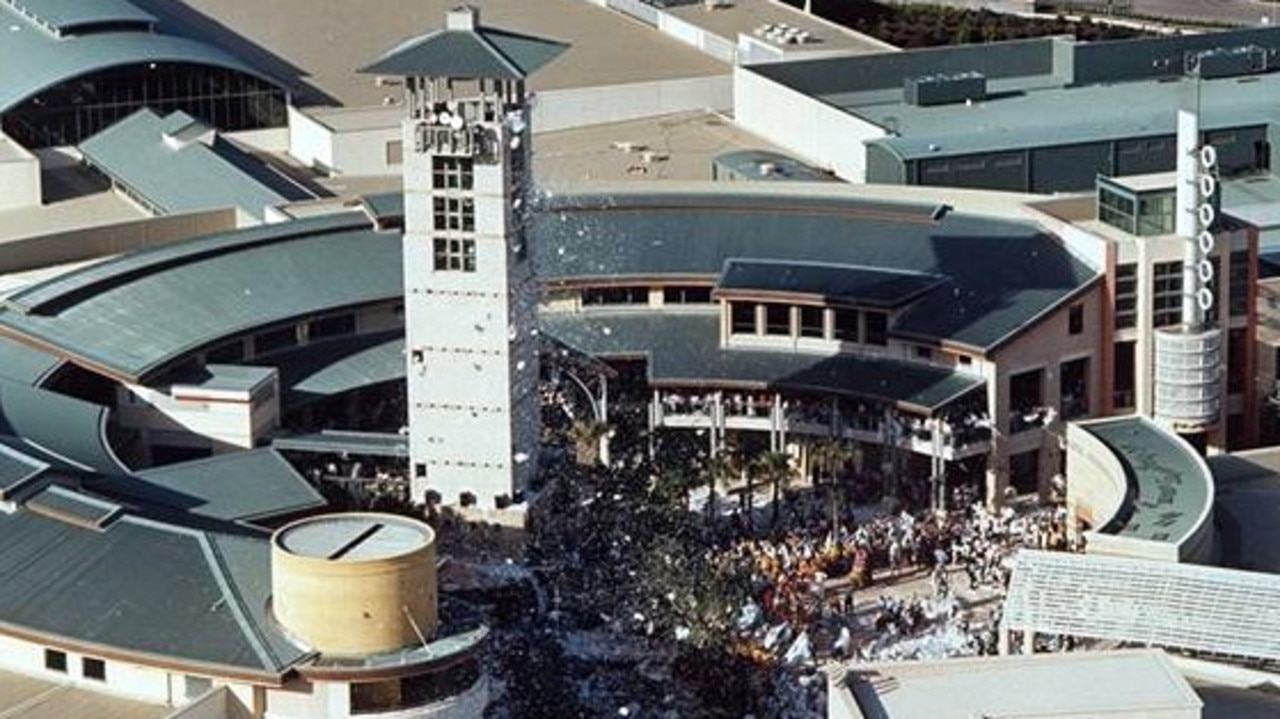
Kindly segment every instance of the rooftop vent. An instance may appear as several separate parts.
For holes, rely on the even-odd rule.
[[[983,100],[986,95],[986,77],[982,73],[971,71],[958,73],[908,77],[904,83],[904,100],[907,104],[919,106],[930,106],[952,104],[973,100]]]
[[[1264,48],[1254,45],[1226,48],[1218,48],[1198,53],[1189,53],[1186,58],[1186,67],[1188,74],[1197,74],[1204,79],[1214,79],[1261,73],[1268,71],[1267,52]]]

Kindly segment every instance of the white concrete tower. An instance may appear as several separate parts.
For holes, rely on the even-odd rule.
[[[529,109],[524,78],[566,49],[558,43],[480,26],[477,10],[463,6],[448,13],[445,29],[403,43],[361,72],[404,79],[406,112],[402,130],[405,227],[403,246],[411,496],[418,502],[434,489],[446,504],[456,504],[469,492],[483,508],[524,489],[536,470],[541,429],[537,385],[539,372],[536,327],[537,289],[525,243],[525,220],[531,186]]]

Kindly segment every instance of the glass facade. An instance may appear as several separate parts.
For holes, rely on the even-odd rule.
[[[1100,177],[1097,187],[1097,208],[1099,220],[1132,235],[1141,236],[1155,236],[1173,233],[1175,224],[1176,197],[1174,188],[1138,193]]]
[[[163,115],[180,109],[224,131],[239,131],[286,125],[286,96],[284,91],[264,80],[242,72],[219,67],[181,63],[143,63],[108,69],[81,76],[47,89],[4,114],[2,130],[24,146],[34,148],[76,144],[143,107],[148,107]]]

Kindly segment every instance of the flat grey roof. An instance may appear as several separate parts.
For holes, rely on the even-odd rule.
[[[457,0],[380,0],[374,5],[352,3],[348,0],[311,0],[302,13],[293,5],[270,2],[247,3],[240,0],[149,0],[145,7],[162,18],[162,25],[228,46],[279,77],[294,77],[300,104],[337,104],[356,107],[382,105],[384,97],[401,97],[402,88],[377,86],[374,78],[356,72],[403,41],[443,27],[447,11],[458,4]],[[610,10],[579,0],[480,0],[470,3],[481,8],[483,23],[521,33],[565,41],[572,46],[564,56],[531,77],[530,87],[537,91],[600,86],[727,74],[730,68],[687,45]]]
[[[202,122],[181,111],[174,111],[163,117],[148,108],[143,108],[82,142],[79,148],[87,161],[161,214],[175,214],[230,207],[238,208],[248,215],[262,220],[265,208],[314,198],[313,194],[253,157]]]
[[[374,514],[333,514],[301,520],[279,530],[273,541],[284,550],[297,555],[334,561],[355,562],[392,558],[412,552],[433,542],[434,534],[430,527],[421,523],[392,515]]]
[[[865,716],[871,719],[970,719],[976,717],[1101,716],[1114,712],[1131,713],[1145,711],[1155,713],[1199,708],[1202,702],[1164,654],[1158,649],[949,659],[850,666],[844,680]]]
[[[197,373],[177,375],[173,380],[172,385],[215,391],[251,392],[270,379],[276,373],[271,367],[219,364],[205,364]]]
[[[719,346],[719,314],[714,312],[688,312],[596,311],[543,313],[539,318],[541,331],[568,346],[597,357],[648,357],[649,382],[657,385],[747,387],[835,393],[897,403],[918,410],[929,411],[984,385],[984,379],[915,363],[850,355],[826,355],[758,349],[724,349]]]
[[[0,113],[5,112],[47,88],[85,74],[114,67],[152,62],[182,62],[220,67],[253,75],[269,82],[276,82],[250,65],[218,47],[189,38],[143,31],[126,31],[95,33],[66,39],[59,39],[29,24],[5,4],[0,3],[0,26],[5,26],[4,43],[0,43]],[[79,2],[76,6],[88,6],[94,3]]]
[[[683,3],[666,8],[666,12],[694,26],[702,28],[735,45],[739,34],[755,35],[755,30],[764,25],[784,24],[810,34],[809,42],[798,45],[773,45],[789,52],[838,52],[846,54],[861,54],[887,51],[887,46],[859,35],[836,24],[782,3],[769,0],[731,0],[708,11],[702,2]]]
[[[1213,478],[1193,449],[1177,436],[1144,417],[1132,416],[1080,423],[1080,427],[1101,440],[1116,456],[1124,468],[1131,486],[1136,492],[1130,517],[1115,533],[1147,540],[1180,544],[1193,534],[1208,519],[1213,501]]]

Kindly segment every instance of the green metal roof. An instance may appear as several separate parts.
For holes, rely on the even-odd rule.
[[[661,277],[718,276],[727,259],[743,259],[871,267],[888,272],[923,273],[947,278],[895,320],[889,331],[908,337],[951,341],[989,351],[1027,326],[1037,317],[1097,280],[1100,275],[1075,257],[1055,238],[1029,223],[949,213],[939,222],[928,221],[935,207],[883,202],[866,202],[833,196],[727,192],[718,184],[711,190],[685,193],[637,192],[551,197],[534,217],[531,243],[537,270],[545,283]]]
[[[87,161],[162,215],[234,207],[261,221],[266,207],[313,198],[312,194],[272,170],[223,138],[209,126],[179,110],[162,117],[145,107],[81,143],[79,147]]]
[[[10,338],[0,336],[0,377],[21,383],[36,386],[54,370],[62,364],[62,359]]]
[[[4,42],[0,44],[0,115],[48,88],[89,73],[122,66],[161,62],[185,63],[218,67],[245,73],[279,86],[279,82],[219,48],[191,39],[151,32],[133,31],[104,32],[59,39],[25,22],[22,17],[0,2],[0,26],[4,27]],[[92,7],[96,2],[74,2],[75,7]]]
[[[369,232],[367,218],[354,213],[349,217],[295,221],[176,244],[156,251],[135,253],[36,286],[11,298],[11,306],[27,309],[27,313],[0,311],[0,327],[49,345],[66,348],[89,363],[126,378],[142,378],[160,370],[194,350],[223,338],[299,317],[386,299],[401,292],[400,235]]]
[[[406,41],[359,71],[371,75],[471,78],[488,78],[510,80],[523,79],[562,53],[568,46],[563,43],[481,26],[454,29],[449,27]]]
[[[853,114],[894,131],[893,136],[869,142],[889,149],[897,156],[910,160],[1059,145],[1070,145],[1138,137],[1172,135],[1176,130],[1176,109],[1184,89],[1178,82],[1144,80],[1112,84],[1005,91],[1000,82],[991,83],[992,98],[968,105],[960,104],[925,107],[914,106],[901,102],[860,102],[856,99],[834,95],[820,98]],[[1201,131],[1267,124],[1280,119],[1280,110],[1266,100],[1280,92],[1280,74],[1251,75],[1251,83],[1242,88],[1237,77],[1201,81]]]
[[[850,355],[823,355],[760,349],[724,349],[719,346],[719,313],[590,312],[544,313],[539,319],[543,332],[577,350],[602,357],[648,357],[649,381],[670,386],[724,386],[826,392],[899,403],[911,409],[931,410],[985,384],[981,378],[916,363]]]
[[[20,452],[0,444],[0,499],[11,499],[15,491],[30,484],[33,479],[48,469],[48,465]]]
[[[219,455],[206,459],[148,469],[129,476],[102,478],[85,485],[94,491],[121,500],[174,509],[199,517],[224,521],[261,521],[325,506],[324,498],[273,449],[264,448]]]
[[[108,409],[79,399],[32,387],[5,379],[0,379],[0,434],[20,438],[37,450],[39,455],[48,454],[82,469],[108,474],[119,474],[127,470],[110,448],[106,434]]]
[[[32,16],[35,21],[60,34],[66,34],[82,27],[106,24],[136,24],[144,27],[154,25],[157,21],[156,17],[126,0],[6,0],[10,5]]]
[[[718,286],[722,290],[743,290],[756,292],[796,293],[816,296],[825,300],[855,303],[888,308],[901,306],[941,283],[945,279],[933,275],[855,266],[779,260],[764,261],[733,259],[727,262]]]
[[[346,431],[324,430],[318,433],[314,433],[275,438],[271,444],[275,450],[328,454],[346,454],[404,458],[408,456],[408,439],[406,435],[395,434]]]
[[[322,399],[376,384],[405,379],[404,336],[402,329],[391,332],[366,334],[314,343],[290,352],[278,353],[264,360],[280,368],[284,404],[291,409],[315,400]]]
[[[1080,427],[1101,440],[1121,462],[1136,493],[1132,514],[1116,534],[1154,541],[1179,544],[1192,535],[1205,520],[1213,501],[1213,479],[1205,465],[1186,442],[1146,418],[1131,416],[1121,418],[1081,423]]]
[[[170,664],[177,662],[274,678],[305,656],[303,651],[291,645],[265,615],[270,589],[269,548],[265,537],[199,531],[126,514],[100,530],[22,510],[11,514],[0,513],[0,610],[0,626],[117,651],[131,652]]]

